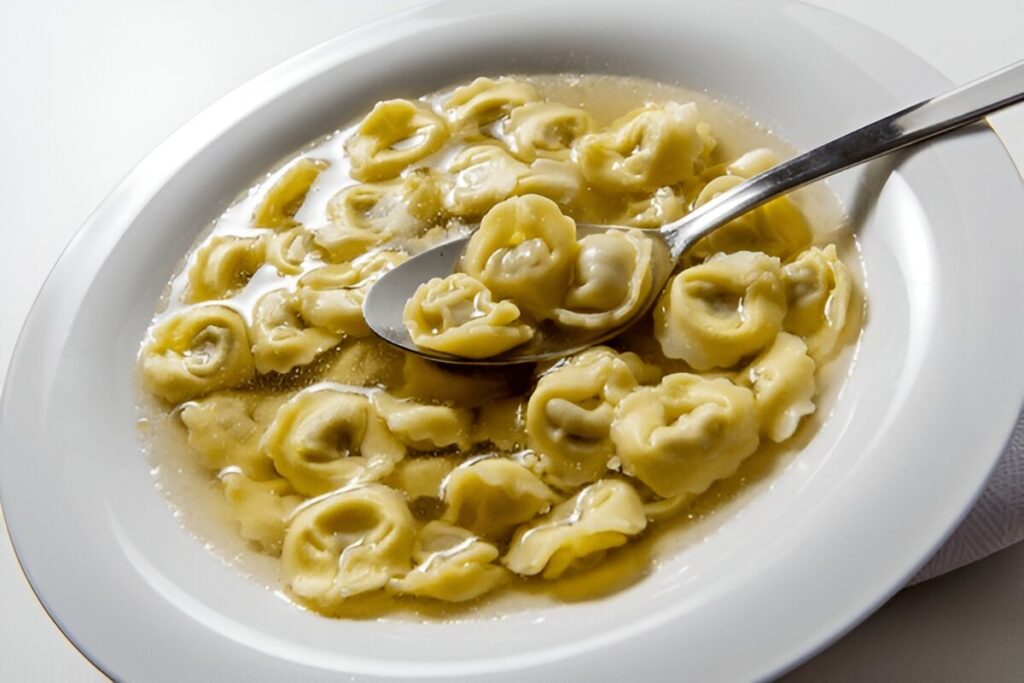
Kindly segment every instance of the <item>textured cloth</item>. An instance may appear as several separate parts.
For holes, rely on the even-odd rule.
[[[1022,409],[1010,439],[983,492],[973,508],[947,541],[913,578],[908,585],[926,580],[966,565],[1007,547],[1024,539],[1024,409]]]

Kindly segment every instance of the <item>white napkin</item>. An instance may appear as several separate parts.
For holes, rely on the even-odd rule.
[[[910,581],[908,585],[926,580],[966,565],[1012,545],[1024,539],[1024,409],[1022,409],[1010,439],[983,492],[973,508],[947,541]]]

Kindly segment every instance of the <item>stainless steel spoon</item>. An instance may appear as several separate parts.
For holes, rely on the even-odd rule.
[[[655,269],[651,296],[632,318],[615,328],[587,337],[546,338],[542,345],[529,343],[488,359],[469,359],[423,349],[414,344],[402,322],[403,308],[418,287],[432,278],[451,275],[470,237],[459,238],[423,252],[386,274],[372,286],[365,299],[364,313],[370,328],[385,341],[438,362],[477,366],[500,366],[560,358],[620,334],[648,310],[666,283],[673,266],[691,246],[717,228],[772,199],[856,165],[978,121],[993,112],[1024,100],[1024,60],[956,89],[903,110],[843,136],[781,164],[742,183],[685,216],[656,230],[643,231],[654,243],[660,264]],[[612,229],[629,229],[619,226],[576,226],[580,236]]]

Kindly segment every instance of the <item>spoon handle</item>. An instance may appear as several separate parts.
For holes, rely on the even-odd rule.
[[[696,241],[719,226],[780,195],[859,164],[977,121],[993,112],[1024,100],[1024,61],[1021,61],[941,95],[919,103],[845,135],[787,161],[742,183],[680,219],[661,228],[674,260]]]

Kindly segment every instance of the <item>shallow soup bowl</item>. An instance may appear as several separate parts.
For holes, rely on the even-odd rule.
[[[850,628],[901,586],[964,515],[1002,450],[1024,393],[1024,311],[1014,297],[1024,289],[1021,181],[995,135],[984,125],[831,180],[861,244],[869,306],[856,358],[822,425],[801,453],[676,552],[661,556],[645,579],[604,598],[448,622],[330,620],[300,609],[231,568],[188,533],[155,485],[136,430],[134,357],[163,288],[201,230],[267,167],[301,145],[338,128],[384,98],[417,96],[482,74],[594,72],[646,77],[708,93],[738,108],[802,150],[949,87],[936,72],[901,47],[837,15],[796,3],[529,2],[442,2],[401,14],[342,36],[290,60],[227,96],[160,145],[103,203],[63,254],[36,302],[15,351],[0,411],[0,495],[18,556],[39,598],[62,630],[104,673],[122,680],[409,678],[520,680],[529,675],[558,680],[614,679],[637,674],[695,680],[765,678],[793,666]]]

